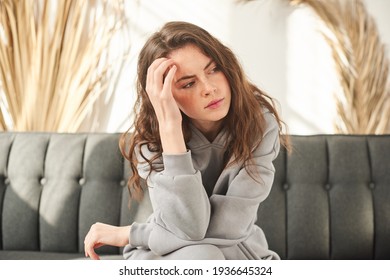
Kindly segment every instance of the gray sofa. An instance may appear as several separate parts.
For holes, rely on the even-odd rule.
[[[22,133],[2,132],[0,139],[0,259],[70,259],[83,257],[83,240],[90,226],[97,221],[118,225],[124,225],[145,220],[151,210],[148,197],[140,204],[133,202],[129,208],[126,184],[129,170],[118,149],[119,134],[102,133],[70,134],[48,133]],[[284,259],[390,259],[390,135],[375,136],[320,135],[310,136],[292,136],[293,150],[289,155],[283,149],[275,161],[276,175],[273,188],[269,197],[258,209],[258,222],[264,230],[269,242],[269,247],[274,250]],[[105,246],[97,250],[107,258],[121,258],[121,249]]]

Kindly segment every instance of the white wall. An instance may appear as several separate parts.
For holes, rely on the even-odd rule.
[[[130,37],[132,42],[131,61],[122,79],[118,90],[109,105],[102,103],[98,111],[100,123],[93,126],[96,131],[118,132],[126,130],[131,124],[130,114],[135,95],[134,85],[137,55],[147,37],[165,22],[172,20],[184,20],[200,25],[216,36],[236,53],[252,81],[279,101],[282,115],[292,134],[306,134],[333,133],[333,123],[335,116],[333,93],[338,86],[329,48],[318,31],[319,21],[309,8],[295,8],[288,5],[288,0],[257,0],[244,4],[231,0],[199,0],[195,1],[181,0],[162,1],[158,0],[130,0],[127,9],[132,26]],[[390,20],[385,12],[390,10],[390,0],[365,0],[368,10],[375,18],[384,42],[390,46]]]

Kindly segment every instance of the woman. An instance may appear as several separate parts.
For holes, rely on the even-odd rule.
[[[134,174],[129,181],[131,196],[142,199],[141,178],[146,179],[154,212],[145,223],[134,223],[130,226],[119,227],[98,223],[92,226],[85,240],[85,254],[94,259],[100,258],[93,249],[103,245],[125,246],[124,257],[128,259],[279,259],[278,255],[269,249],[263,231],[255,224],[258,206],[269,194],[274,176],[274,168],[272,162],[278,154],[281,142],[287,145],[281,136],[282,124],[272,99],[249,81],[233,52],[201,27],[185,22],[169,22],[149,38],[140,53],[138,63],[137,100],[135,108],[136,116],[127,151],[124,147],[126,143],[122,141],[122,152],[129,161]]]

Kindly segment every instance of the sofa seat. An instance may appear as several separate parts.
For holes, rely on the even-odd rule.
[[[152,211],[147,191],[142,203],[130,202],[126,183],[130,173],[128,163],[123,159],[118,146],[120,133],[76,133],[2,132],[0,136],[0,259],[84,259],[84,238],[93,223],[100,222],[116,225],[128,225],[132,223],[145,221]],[[288,154],[283,148],[274,163],[276,172],[270,196],[259,206],[257,223],[264,231],[271,249],[275,251],[284,259],[390,259],[390,135],[323,135],[301,136],[291,135],[293,150]],[[104,245],[96,251],[106,259],[122,259],[122,249]]]

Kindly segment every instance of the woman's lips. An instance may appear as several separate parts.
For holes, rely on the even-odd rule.
[[[216,108],[220,107],[220,106],[222,103],[224,99],[225,98],[221,98],[221,99],[212,100],[205,108],[205,109],[209,108],[210,109],[216,109]]]

